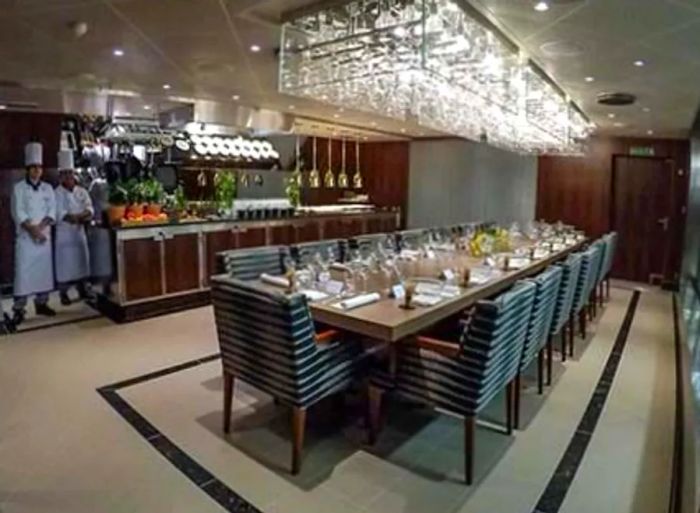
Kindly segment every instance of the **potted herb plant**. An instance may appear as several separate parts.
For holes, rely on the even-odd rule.
[[[301,200],[301,173],[299,170],[295,170],[290,177],[286,179],[286,183],[285,192],[290,203],[295,208],[300,206]]]
[[[129,200],[128,192],[126,186],[122,181],[119,180],[109,185],[109,203],[108,216],[110,224],[115,225],[120,224],[126,213],[126,206]]]
[[[129,204],[127,210],[127,217],[130,219],[135,219],[139,220],[143,217],[145,196],[145,188],[143,183],[136,178],[132,178],[126,182],[126,188],[128,195]]]
[[[162,183],[154,178],[152,177],[142,182],[144,200],[146,203],[146,213],[153,216],[158,216],[161,214],[165,193]]]
[[[227,217],[231,216],[233,209],[233,202],[237,195],[237,179],[235,173],[229,170],[218,170],[214,178],[215,192],[215,201],[219,214]]]

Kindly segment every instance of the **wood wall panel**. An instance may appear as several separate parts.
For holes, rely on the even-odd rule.
[[[544,156],[539,158],[536,217],[549,222],[561,221],[578,226],[592,237],[597,237],[611,230],[611,197],[614,155],[628,155],[632,146],[653,147],[655,156],[673,160],[678,179],[674,185],[675,209],[671,224],[673,231],[669,270],[674,275],[679,272],[682,252],[682,239],[684,231],[690,161],[688,140],[673,139],[625,138],[600,138],[592,138],[587,154],[581,157],[564,157]]]
[[[165,249],[165,256],[166,292],[171,293],[180,292],[197,289],[199,288],[199,276],[191,270],[199,268],[199,239],[197,234],[188,234],[186,235],[178,235],[164,241]]]

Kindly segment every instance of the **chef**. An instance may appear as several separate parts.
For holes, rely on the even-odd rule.
[[[88,295],[88,280],[90,276],[90,260],[85,225],[91,221],[94,213],[91,199],[86,189],[78,185],[74,170],[73,152],[69,150],[61,150],[58,154],[58,166],[60,183],[55,192],[57,217],[55,247],[55,257],[56,279],[60,293],[60,298],[63,305],[72,304],[68,293],[71,286],[75,285],[81,298],[86,299]]]
[[[28,296],[35,295],[35,310],[38,315],[55,316],[55,311],[48,306],[49,293],[54,287],[54,275],[51,238],[51,227],[56,221],[56,204],[53,187],[41,180],[43,172],[42,147],[40,143],[32,142],[25,146],[25,157],[26,177],[14,186],[11,205],[12,215],[16,229],[13,323],[18,326],[24,319]]]

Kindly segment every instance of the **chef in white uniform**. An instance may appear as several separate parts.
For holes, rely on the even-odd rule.
[[[38,315],[55,316],[55,311],[48,306],[49,292],[54,289],[54,274],[51,235],[51,227],[56,221],[56,207],[54,191],[50,184],[41,181],[43,170],[42,148],[41,143],[28,143],[25,148],[26,178],[14,185],[11,209],[16,229],[13,323],[17,325],[23,322],[28,296],[35,295],[35,310]]]
[[[60,184],[55,191],[57,218],[55,241],[55,257],[56,279],[60,293],[61,303],[68,306],[71,302],[68,292],[71,286],[75,284],[81,298],[85,299],[88,295],[88,280],[90,276],[90,260],[85,225],[92,220],[94,214],[92,201],[86,189],[77,184],[74,168],[73,152],[69,150],[61,150],[58,154],[58,167],[60,179]]]

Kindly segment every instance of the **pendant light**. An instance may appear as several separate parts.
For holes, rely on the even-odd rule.
[[[346,172],[346,139],[344,136],[342,139],[341,164],[341,170],[338,176],[338,188],[348,188],[348,176]]]
[[[324,176],[324,186],[327,188],[335,188],[335,176],[332,170],[332,139],[328,137],[328,167],[326,172]]]
[[[355,153],[356,161],[355,172],[353,176],[353,189],[363,189],[363,180],[360,169],[360,148],[359,139],[356,139],[356,144]]]
[[[312,142],[312,168],[309,174],[309,186],[312,188],[320,188],[320,174],[317,168],[317,139],[314,135]]]
[[[295,145],[295,161],[296,159],[295,167],[294,176],[297,181],[298,186],[301,187],[303,186],[303,172],[300,160],[301,160],[300,151],[300,138],[297,134]]]

